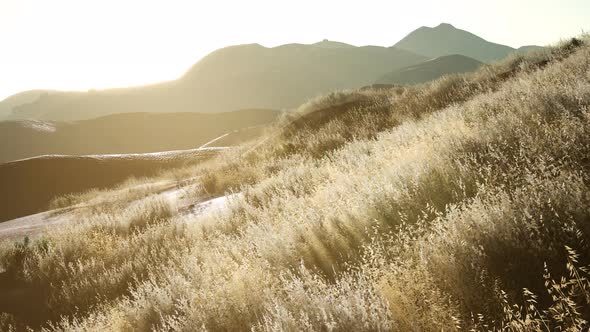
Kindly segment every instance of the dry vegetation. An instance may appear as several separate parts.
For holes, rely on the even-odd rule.
[[[52,199],[49,205],[49,210],[57,210],[56,213],[60,213],[69,208],[77,206],[92,206],[111,203],[125,204],[135,200],[155,194],[169,188],[174,187],[174,184],[168,179],[173,172],[181,172],[184,168],[163,172],[158,177],[146,178],[147,177],[139,178],[131,177],[109,189],[105,189],[101,190],[94,188],[78,194],[68,194],[56,197]]]
[[[227,211],[208,216],[180,218],[168,202],[153,198],[140,205],[88,212],[80,224],[50,233],[38,240],[6,247],[0,256],[3,267],[13,281],[40,294],[36,311],[24,316],[1,316],[5,328],[49,321],[41,327],[49,331],[192,331],[196,330],[425,331],[435,330],[586,331],[590,317],[590,183],[590,47],[586,36],[539,53],[515,57],[468,75],[450,76],[420,86],[377,91],[335,93],[306,104],[257,145],[247,146],[181,174],[199,179],[202,187],[192,195],[216,195],[239,190],[245,195],[232,201]]]

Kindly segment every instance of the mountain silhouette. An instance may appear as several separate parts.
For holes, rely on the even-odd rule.
[[[334,90],[354,88],[372,83],[386,71],[423,62],[426,57],[393,47],[364,46],[360,47],[334,42],[324,41],[313,45],[290,44],[269,48],[256,44],[232,46],[217,50],[205,57],[188,70],[184,76],[175,81],[139,87],[83,92],[56,92],[41,96],[34,101],[12,107],[12,114],[8,119],[29,119],[63,121],[88,119],[115,113],[142,112],[221,112],[247,108],[284,109],[294,108],[311,98]]]
[[[433,58],[457,54],[485,62],[501,59],[514,52],[524,52],[539,48],[535,46],[526,46],[518,50],[507,46],[489,42],[471,33],[444,23],[434,28],[422,27],[416,30],[392,47],[366,46],[359,47],[339,42],[326,40],[313,44],[288,44],[270,48],[255,44],[231,46],[214,51],[195,64],[178,80],[145,86],[84,92],[31,91],[10,97],[0,103],[0,119],[29,119],[59,121],[71,121],[94,118],[116,113],[151,112],[161,113],[194,112],[204,113],[232,111],[242,109],[288,109],[296,107],[310,98],[336,90],[356,88],[373,84],[387,73],[418,64]]]
[[[467,56],[482,62],[490,62],[502,59],[514,52],[524,52],[540,47],[536,46],[528,46],[520,50],[508,46],[490,42],[469,32],[456,28],[450,24],[443,23],[435,27],[422,27],[412,32],[394,45],[395,47],[417,53],[432,58],[448,55],[457,54]]]
[[[422,83],[436,79],[444,75],[474,71],[484,64],[477,60],[461,55],[449,55],[443,56],[415,65],[393,71],[383,76],[376,81],[376,84],[392,84],[401,85]]]

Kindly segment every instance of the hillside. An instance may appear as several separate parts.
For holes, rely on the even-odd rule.
[[[5,272],[0,275],[0,308],[5,311],[0,327],[29,325],[46,331],[201,330],[216,331],[250,330],[259,331],[448,331],[586,331],[590,320],[589,270],[590,260],[590,134],[590,41],[587,35],[527,56],[516,56],[465,74],[448,76],[423,85],[335,92],[304,104],[256,142],[244,145],[178,173],[178,191],[189,185],[186,197],[196,205],[214,196],[227,202],[221,210],[179,214],[174,200],[162,200],[155,194],[130,202],[121,196],[121,204],[109,204],[68,215],[78,222],[51,229],[38,239],[7,244],[0,251],[0,261]]]
[[[310,45],[291,44],[270,48],[255,44],[232,46],[215,51],[196,63],[184,76],[177,80],[148,86],[85,92],[56,92],[42,96],[34,101],[12,107],[12,119],[28,119],[58,121],[69,121],[93,118],[116,113],[150,112],[159,113],[191,112],[210,113],[231,111],[244,108],[283,109],[293,108],[315,96],[335,90],[358,87],[369,84],[385,72],[424,61],[425,57],[400,49],[371,46],[359,47],[326,41]],[[6,108],[3,102],[0,107]]]
[[[31,90],[29,91],[25,91],[11,96],[1,101],[0,102],[0,121],[10,117],[12,115],[12,111],[14,107],[22,105],[33,102],[41,97],[42,95],[51,93],[54,91],[40,90]]]
[[[455,54],[463,55],[477,60],[483,62],[490,62],[500,60],[512,53],[525,52],[536,49],[541,49],[537,46],[528,46],[518,50],[508,46],[490,42],[469,32],[456,28],[448,23],[443,23],[436,27],[422,27],[412,32],[393,46],[432,58]]]
[[[378,84],[393,84],[401,85],[422,83],[437,79],[445,75],[452,74],[457,74],[475,71],[484,64],[474,59],[460,55],[449,55],[439,57],[425,62],[393,71],[379,78],[375,83]]]
[[[201,162],[210,158],[219,152],[215,149],[175,151],[147,154],[103,155],[73,156],[54,155],[38,157],[0,164],[0,222],[44,211],[48,209],[52,200],[61,196],[80,194],[94,190],[111,188],[122,183],[130,178],[138,178],[158,175],[160,172]]]
[[[232,134],[234,141],[231,145],[235,145],[239,140],[253,138],[251,127],[262,127],[267,126],[277,119],[281,112],[269,110],[241,110],[232,112],[212,114],[188,113],[153,114],[149,113],[131,113],[110,115],[94,119],[72,122],[36,121],[32,120],[10,121],[0,122],[0,163],[8,161],[43,155],[76,155],[141,153],[174,150],[194,149],[219,136],[235,131],[240,131]]]

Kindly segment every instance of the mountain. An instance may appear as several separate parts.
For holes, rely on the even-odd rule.
[[[160,113],[193,112],[210,113],[223,112],[247,108],[284,109],[293,108],[315,96],[336,90],[356,88],[372,84],[386,73],[417,64],[433,58],[456,54],[466,56],[482,62],[488,62],[503,58],[514,52],[524,52],[541,48],[537,46],[525,46],[519,49],[489,42],[471,33],[444,23],[434,28],[422,27],[411,33],[392,47],[365,46],[359,47],[339,42],[326,40],[313,44],[288,44],[270,48],[255,44],[231,46],[214,51],[195,64],[179,80],[144,86],[83,92],[31,91],[10,97],[0,103],[0,119],[28,119],[62,121],[89,119],[115,113],[143,112]]]
[[[461,55],[449,55],[439,57],[422,63],[393,71],[383,76],[376,81],[376,84],[393,84],[400,85],[421,83],[433,80],[439,78],[444,75],[469,72],[477,70],[483,63],[474,59]]]
[[[490,62],[502,59],[514,52],[520,51],[508,46],[490,42],[469,32],[456,28],[450,24],[443,23],[434,28],[428,27],[422,27],[412,32],[393,46],[432,58],[448,55],[459,54],[470,57],[482,62]],[[524,51],[540,47],[536,46],[527,46]]]
[[[94,119],[74,122],[57,122],[34,120],[0,121],[0,163],[8,161],[43,155],[76,155],[141,153],[174,150],[194,149],[224,134],[233,133],[223,140],[233,144],[251,138],[257,132],[249,127],[259,128],[269,124],[276,120],[281,112],[270,110],[257,110],[253,109],[213,114],[183,113],[158,114],[150,113],[131,113],[110,115]]]
[[[393,47],[364,46],[360,47],[325,40],[312,45],[290,44],[269,48],[256,44],[232,46],[215,51],[198,62],[182,77],[175,81],[139,87],[82,92],[58,92],[42,95],[34,101],[13,107],[13,114],[9,119],[28,119],[66,121],[88,119],[114,113],[143,112],[221,112],[247,108],[286,109],[295,107],[315,96],[335,90],[353,88],[370,84],[385,72],[426,61],[426,57]]]

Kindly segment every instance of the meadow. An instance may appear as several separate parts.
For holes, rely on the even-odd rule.
[[[24,314],[2,314],[0,330],[31,328],[46,331],[302,331],[584,331],[590,327],[590,99],[590,38],[583,36],[528,55],[516,55],[468,74],[452,75],[421,85],[375,90],[340,91],[312,100],[285,116],[261,138],[204,162],[162,175],[184,186],[198,186],[186,192],[196,201],[237,192],[225,210],[205,215],[180,215],[174,203],[155,197],[129,207],[127,200],[79,212],[79,222],[50,231],[38,239],[4,244],[0,253],[0,264],[11,283],[32,294]],[[69,196],[68,202],[84,200]]]

